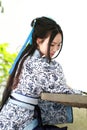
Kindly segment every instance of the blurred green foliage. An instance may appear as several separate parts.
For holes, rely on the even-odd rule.
[[[11,67],[12,63],[13,63],[15,58],[17,54],[15,51],[15,53],[11,53],[8,51],[7,50],[9,46],[9,44],[7,43],[2,43],[4,44],[0,44],[0,87],[4,86],[9,74],[9,70]]]
[[[2,2],[2,0],[0,0],[0,13],[4,13],[4,8]]]

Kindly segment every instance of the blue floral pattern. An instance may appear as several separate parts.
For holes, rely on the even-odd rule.
[[[62,104],[48,101],[40,100],[39,102],[39,106],[41,110],[41,115],[43,124],[52,124],[50,125],[55,124],[70,123],[74,122],[73,121],[73,114],[72,107],[70,106],[66,106]]]
[[[67,93],[71,94],[75,92],[71,89],[67,87],[66,82],[61,65],[55,61],[51,61],[50,65],[45,57],[40,57],[40,54],[36,55],[36,51],[35,54],[31,57],[29,56],[25,61],[23,65],[21,73],[19,78],[19,82],[17,86],[18,87],[14,89],[13,92],[27,96],[36,97],[40,97],[41,92],[60,93]],[[8,101],[4,106],[1,112],[0,113],[0,130],[23,130],[25,126],[31,122],[34,118],[34,111],[29,109],[27,109],[11,103]],[[45,104],[45,101],[39,101],[39,104],[41,108],[41,111],[45,112],[45,114],[43,112],[42,115],[47,115],[46,114],[47,111],[44,111],[49,109],[50,111],[49,116],[48,114],[46,119],[45,121],[45,116],[43,116],[44,123],[46,120],[49,124],[49,120],[57,115],[59,118],[55,118],[54,123],[59,123],[67,122],[66,121],[66,114],[65,107],[62,105],[57,105],[54,103],[52,104],[49,102]],[[51,123],[53,123],[54,122],[50,122]],[[60,113],[62,112],[63,114]],[[52,114],[51,112],[52,110]]]

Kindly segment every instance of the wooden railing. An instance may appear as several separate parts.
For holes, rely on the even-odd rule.
[[[41,99],[50,101],[57,102],[62,104],[67,105],[74,107],[85,108],[87,108],[87,95],[81,95],[77,94],[79,95],[73,94],[61,94],[47,93],[42,93],[41,95]]]

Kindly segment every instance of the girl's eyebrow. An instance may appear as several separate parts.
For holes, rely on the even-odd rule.
[[[52,43],[59,44],[63,43],[61,42],[59,42],[59,43],[53,41]]]

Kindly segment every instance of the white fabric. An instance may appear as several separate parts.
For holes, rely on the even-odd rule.
[[[15,99],[16,99],[20,101],[22,101],[26,103],[31,103],[29,104],[37,105],[38,103],[38,99],[31,97],[24,96],[20,94],[18,94],[14,92],[11,94]]]
[[[21,102],[15,100],[10,98],[8,102],[13,103],[11,104],[15,104],[22,107],[32,110],[34,110],[34,106]]]

